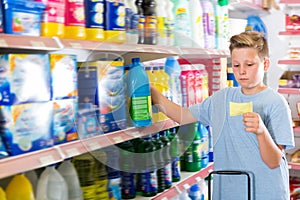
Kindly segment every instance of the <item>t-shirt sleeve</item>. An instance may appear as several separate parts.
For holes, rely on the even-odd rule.
[[[211,97],[207,97],[202,103],[193,105],[189,107],[189,109],[192,114],[199,122],[205,126],[206,126],[210,125],[210,121],[211,117],[210,118],[211,111],[210,113],[211,105]]]
[[[278,101],[274,103],[271,110],[270,111],[270,115],[269,122],[266,124],[269,131],[276,144],[285,146],[285,149],[289,149],[294,148],[295,145],[294,140],[294,136],[292,124],[292,117],[290,108],[287,102],[284,98],[283,96],[279,95]]]

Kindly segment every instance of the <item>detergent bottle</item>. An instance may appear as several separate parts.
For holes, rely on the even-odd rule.
[[[14,175],[14,176],[5,189],[6,195],[7,200],[35,200],[33,189],[31,184],[27,177],[23,173],[21,174]]]

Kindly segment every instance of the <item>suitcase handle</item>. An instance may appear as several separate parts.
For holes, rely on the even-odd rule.
[[[244,171],[230,170],[220,170],[216,171],[213,171],[209,173],[208,178],[208,200],[211,200],[211,177],[213,174],[224,175],[243,175],[247,176],[247,181],[248,185],[247,183],[248,195],[248,200],[251,200],[251,190],[250,177],[249,173]]]

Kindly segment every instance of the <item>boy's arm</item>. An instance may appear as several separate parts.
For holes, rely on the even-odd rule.
[[[245,127],[245,131],[255,133],[258,141],[258,142],[260,153],[262,159],[265,163],[267,165],[272,169],[278,167],[282,159],[282,155],[284,147],[284,146],[280,145],[276,145],[271,136],[268,130],[264,124],[259,114],[257,113],[252,112],[248,112],[243,115],[244,123]]]
[[[159,110],[173,120],[182,125],[183,124],[187,124],[198,121],[197,120],[187,108],[185,108],[181,107],[180,105],[176,104],[168,99],[164,96],[153,86],[151,86],[151,97],[153,104],[157,106]]]

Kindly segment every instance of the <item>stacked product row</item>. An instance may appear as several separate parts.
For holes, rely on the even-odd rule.
[[[110,200],[133,199],[139,196],[152,197],[170,188],[174,182],[180,181],[181,177],[181,171],[197,172],[208,164],[202,160],[212,160],[211,154],[208,154],[206,141],[207,129],[198,123],[195,123],[169,129],[143,137],[120,143],[87,153],[80,155],[56,164],[14,175],[5,179],[5,181],[0,181],[0,200],[13,200],[22,198],[28,200],[46,200],[50,199],[55,200],[90,200],[103,199]],[[194,185],[189,189],[190,193],[200,194],[199,185]],[[185,165],[180,160],[181,154],[185,157]],[[205,190],[205,181],[203,180],[200,187]]]

